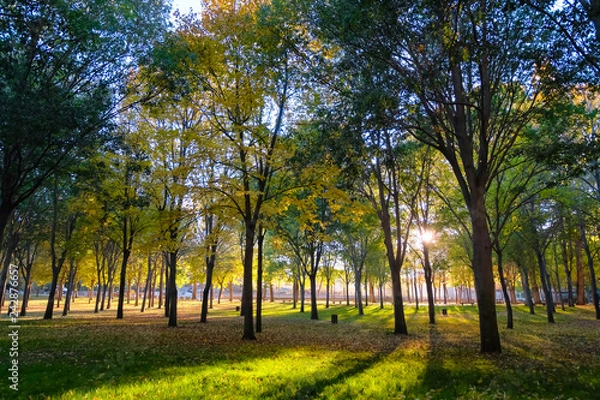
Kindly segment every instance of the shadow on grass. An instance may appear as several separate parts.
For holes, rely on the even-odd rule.
[[[36,398],[66,398],[84,397],[87,393],[93,398],[102,398],[93,395],[98,390],[102,393],[127,393],[131,390],[135,392],[136,388],[148,382],[162,382],[161,385],[167,387],[182,377],[185,370],[193,370],[195,374],[205,375],[216,366],[221,370],[234,363],[251,363],[260,357],[252,355],[230,357],[226,351],[221,351],[222,356],[211,354],[209,360],[189,359],[182,356],[175,356],[168,359],[159,355],[154,357],[133,353],[119,357],[107,358],[104,363],[91,363],[73,362],[69,365],[62,365],[55,368],[40,364],[22,369],[23,378],[20,383],[19,398],[27,399]],[[82,378],[82,371],[87,375]],[[262,353],[268,354],[269,350]]]
[[[503,349],[501,354],[482,354],[478,352],[478,343],[473,342],[466,346],[458,346],[446,329],[455,327],[446,324],[446,319],[435,325],[429,325],[427,335],[429,346],[426,352],[426,364],[421,381],[406,389],[404,393],[409,398],[448,399],[460,398],[485,399],[500,399],[563,398],[584,399],[598,398],[597,391],[600,380],[597,374],[599,368],[597,354],[592,354],[590,368],[582,368],[581,361],[568,359],[576,351],[590,351],[590,341],[581,344],[581,349],[577,349],[576,332],[571,332],[564,335],[556,334],[561,331],[554,325],[540,325],[537,317],[523,313],[519,324],[533,323],[526,328],[540,329],[540,332],[527,333],[505,330],[501,332]]]
[[[318,398],[327,389],[342,383],[350,378],[357,376],[365,372],[382,359],[385,355],[377,354],[364,359],[347,359],[340,363],[336,363],[335,368],[335,373],[331,376],[325,371],[319,371],[309,377],[303,376],[294,380],[275,385],[262,393],[261,398],[309,399]]]
[[[93,392],[96,388],[134,385],[147,380],[165,379],[163,369],[189,367],[201,369],[220,363],[247,362],[259,357],[276,356],[276,347],[266,347],[257,352],[244,343],[234,347],[218,344],[204,344],[203,331],[193,324],[174,329],[166,327],[160,319],[150,327],[144,319],[140,325],[129,321],[107,321],[100,319],[96,321],[80,321],[80,325],[60,323],[52,326],[46,321],[24,321],[21,326],[20,377],[18,398],[70,397],[69,393]],[[232,339],[224,337],[223,342]],[[218,328],[215,333],[222,334]]]

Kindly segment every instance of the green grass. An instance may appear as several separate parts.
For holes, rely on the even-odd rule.
[[[234,310],[235,305],[224,304],[211,311],[208,324],[199,324],[200,302],[181,301],[179,328],[169,328],[161,310],[150,310],[142,314],[131,307],[126,309],[125,319],[117,321],[113,310],[94,315],[86,300],[77,300],[70,316],[42,321],[43,300],[34,300],[30,316],[20,318],[19,357],[19,393],[15,397],[4,377],[0,395],[5,398],[101,399],[480,399],[596,399],[600,390],[600,321],[595,321],[592,308],[582,307],[557,312],[555,324],[547,324],[542,307],[532,317],[522,305],[515,308],[515,330],[506,330],[503,306],[498,308],[503,351],[500,355],[480,355],[477,314],[474,306],[448,306],[448,317],[438,314],[436,326],[429,325],[425,306],[418,311],[409,306],[405,309],[410,336],[396,336],[391,333],[393,323],[391,306],[381,311],[375,306],[366,307],[365,316],[357,316],[355,308],[336,305],[328,310],[320,309],[320,321],[310,321],[309,309],[302,315],[288,304],[265,303],[263,330],[256,342],[241,341],[242,320]],[[8,360],[8,320],[3,316],[0,342],[2,370]],[[340,316],[336,326],[329,322],[332,312]]]

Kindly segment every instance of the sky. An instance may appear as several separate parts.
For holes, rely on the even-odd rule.
[[[188,12],[190,8],[197,12],[200,10],[200,6],[199,8],[200,1],[198,0],[172,0],[172,4],[173,4],[172,8],[173,12],[174,10],[178,9],[184,14]]]

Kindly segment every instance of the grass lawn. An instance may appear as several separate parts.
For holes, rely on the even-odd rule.
[[[19,393],[8,389],[9,320],[2,315],[0,343],[3,376],[0,397],[31,399],[363,399],[600,399],[600,321],[595,321],[592,307],[580,307],[557,312],[555,324],[548,324],[541,306],[532,317],[523,305],[515,307],[515,330],[506,330],[503,306],[498,306],[503,352],[499,355],[480,355],[476,307],[469,306],[448,306],[448,316],[438,314],[436,326],[429,326],[425,306],[418,311],[410,306],[406,308],[409,337],[392,335],[392,306],[380,311],[377,306],[366,307],[366,316],[358,317],[355,308],[337,305],[327,310],[322,307],[319,321],[310,320],[310,311],[301,314],[288,304],[265,303],[263,329],[256,342],[242,342],[242,320],[235,311],[235,304],[225,303],[210,311],[208,324],[199,324],[200,302],[186,300],[180,302],[179,328],[169,328],[161,310],[150,310],[143,313],[129,305],[125,311],[125,319],[117,321],[115,309],[95,315],[85,299],[78,299],[68,317],[55,316],[50,322],[40,319],[45,305],[42,300],[33,300],[31,311],[19,320]],[[330,315],[339,314],[339,324],[330,324]]]

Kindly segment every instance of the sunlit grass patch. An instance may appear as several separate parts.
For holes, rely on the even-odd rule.
[[[150,378],[137,382],[119,386],[107,385],[88,392],[80,390],[64,394],[61,398],[99,398],[106,399],[139,398],[167,399],[176,398],[220,398],[239,399],[282,398],[299,398],[316,395],[340,374],[346,373],[354,368],[356,364],[360,364],[365,356],[336,352],[316,352],[309,349],[297,349],[292,351],[283,350],[269,357],[258,357],[242,361],[233,359],[205,365],[174,367],[160,369]]]

